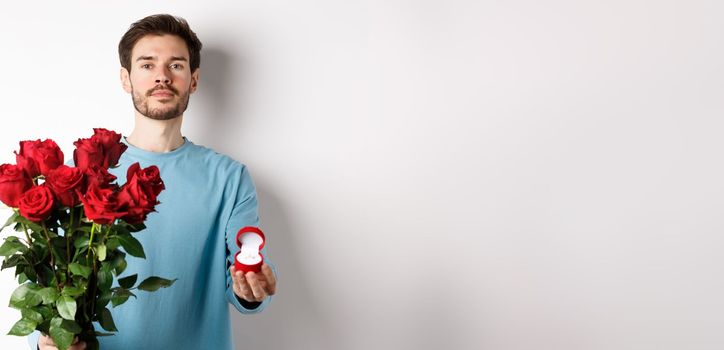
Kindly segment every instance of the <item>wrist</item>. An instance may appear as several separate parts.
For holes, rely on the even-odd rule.
[[[239,297],[235,293],[235,296],[237,300],[241,305],[243,307],[247,309],[254,309],[258,308],[261,304],[263,302],[251,302]]]

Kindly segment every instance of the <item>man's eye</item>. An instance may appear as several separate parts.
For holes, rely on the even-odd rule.
[[[172,64],[171,67],[175,69],[182,69],[183,66],[180,64]]]
[[[140,67],[143,68],[150,68],[150,64],[144,64]]]

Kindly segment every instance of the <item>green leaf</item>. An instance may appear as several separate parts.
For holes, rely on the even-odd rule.
[[[170,286],[178,279],[170,280],[155,276],[153,276],[144,280],[138,287],[138,289],[146,291],[150,291],[150,292],[158,290],[160,288],[165,288]]]
[[[82,330],[81,327],[75,322],[76,321],[63,319],[60,325],[61,328],[71,333],[75,334],[79,334]]]
[[[11,225],[16,222],[18,216],[20,216],[19,212],[15,211],[14,211],[13,215],[10,216],[5,223],[0,229],[0,232],[5,228]]]
[[[62,318],[69,320],[74,320],[77,309],[77,305],[75,300],[69,296],[63,295],[58,299],[57,304],[57,308],[59,313]]]
[[[56,277],[52,270],[51,270],[49,266],[44,264],[38,267],[40,270],[40,280],[45,281],[46,284],[51,285],[55,284]]]
[[[10,236],[5,239],[5,241],[0,248],[0,256],[9,256],[19,251],[24,253],[28,251],[27,246],[20,241],[16,236]]]
[[[63,319],[58,317],[51,319],[49,332],[51,337],[59,349],[68,349],[72,342],[74,338],[74,333],[68,331],[62,327]]]
[[[57,314],[51,314],[50,316],[46,317],[45,321],[44,321],[36,326],[36,330],[40,331],[41,333],[45,335],[49,334],[49,331],[51,320]]]
[[[131,235],[120,235],[116,236],[127,253],[133,256],[138,257],[145,258],[145,254],[142,246],[140,242]]]
[[[25,272],[18,274],[18,283],[21,284],[22,284],[29,280],[28,279],[27,275]]]
[[[56,266],[66,266],[68,262],[67,260],[66,245],[64,238],[60,237],[52,238],[52,245],[51,249],[53,254],[55,258],[55,262]]]
[[[21,215],[18,215],[17,219],[16,219],[18,222],[23,224],[28,228],[35,232],[42,232],[43,228],[39,225],[36,223],[29,220]]]
[[[115,237],[110,237],[106,242],[107,249],[110,251],[113,251],[117,249],[120,245],[120,241]]]
[[[0,268],[0,270],[12,267],[16,267],[17,266],[23,262],[23,256],[19,254],[17,254],[9,257],[3,260],[3,262]]]
[[[111,300],[112,302],[113,307],[116,307],[124,303],[128,300],[130,296],[137,298],[136,295],[128,290],[124,289],[120,289],[115,291],[113,296]]]
[[[130,288],[136,283],[138,275],[134,274],[129,276],[118,279],[118,282],[120,286],[126,289]]]
[[[43,315],[40,313],[31,309],[22,309],[21,312],[22,318],[33,321],[37,324],[42,322],[43,320]]]
[[[92,230],[92,225],[85,225],[77,227],[73,230],[88,233],[90,234]]]
[[[47,287],[38,291],[37,293],[42,299],[42,303],[46,305],[49,305],[53,303],[57,300],[60,295],[55,287]]]
[[[8,334],[9,335],[22,336],[26,336],[32,333],[37,325],[37,322],[24,318],[16,322],[11,329]]]
[[[11,296],[10,302],[9,306],[17,309],[21,309],[27,307],[31,307],[39,304],[43,300],[37,293],[39,287],[36,285],[31,283],[27,283],[17,287]]]
[[[67,286],[64,286],[61,294],[64,296],[71,297],[73,298],[81,295],[85,292],[85,288],[76,286],[69,285],[65,285]]]
[[[110,290],[113,280],[113,276],[111,271],[113,266],[109,263],[103,263],[97,274],[98,280],[98,286],[101,291]]]
[[[145,229],[146,228],[145,224],[141,223],[137,224],[127,224],[127,230],[131,232],[139,232]]]
[[[115,274],[118,276],[119,275],[126,269],[127,265],[127,263],[125,259],[126,254],[120,251],[119,250],[113,258],[112,263],[112,264],[115,270]]]
[[[101,309],[107,305],[111,300],[112,296],[112,292],[109,290],[105,291],[102,291],[96,302],[96,309],[100,310]]]
[[[77,237],[74,241],[74,245],[76,249],[80,249],[88,247],[89,241],[89,237],[79,236],[81,237]]]
[[[49,320],[52,318],[53,314],[53,308],[52,310],[50,306],[42,305],[38,305],[40,306],[33,307],[33,310],[41,314],[44,319]]]
[[[34,268],[30,266],[26,266],[23,273],[27,279],[33,282],[37,282],[37,274]],[[22,280],[19,275],[19,283],[24,283],[26,282]]]
[[[101,311],[101,313],[99,321],[100,324],[105,330],[115,332],[113,331],[117,331],[117,329],[114,323],[112,315],[109,309],[105,308]]]
[[[93,270],[89,267],[78,263],[72,263],[68,266],[70,270],[73,275],[79,275],[85,277],[83,278],[88,278],[92,271]]]
[[[128,295],[117,295],[112,297],[111,301],[114,308],[124,303],[128,300],[130,296]]]
[[[96,247],[96,252],[99,261],[104,261],[106,258],[106,246],[103,244],[98,244]]]

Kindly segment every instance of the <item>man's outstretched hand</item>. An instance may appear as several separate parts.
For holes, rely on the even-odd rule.
[[[272,270],[265,262],[262,266],[260,273],[248,272],[245,274],[241,271],[236,271],[236,270],[233,264],[230,268],[230,272],[233,280],[233,291],[238,297],[249,302],[261,302],[268,296],[274,295],[276,291],[276,279]]]
[[[38,342],[38,350],[58,350],[52,338],[46,335],[41,335]],[[78,337],[75,337],[72,344],[67,350],[82,350],[86,349],[86,343],[82,341],[79,341]]]

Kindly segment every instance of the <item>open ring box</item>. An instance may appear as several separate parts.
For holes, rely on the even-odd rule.
[[[258,227],[248,226],[238,230],[236,240],[237,246],[239,246],[241,250],[235,254],[234,264],[237,271],[242,271],[245,273],[252,271],[259,272],[263,263],[263,258],[261,251],[265,243],[265,237],[262,231]]]

